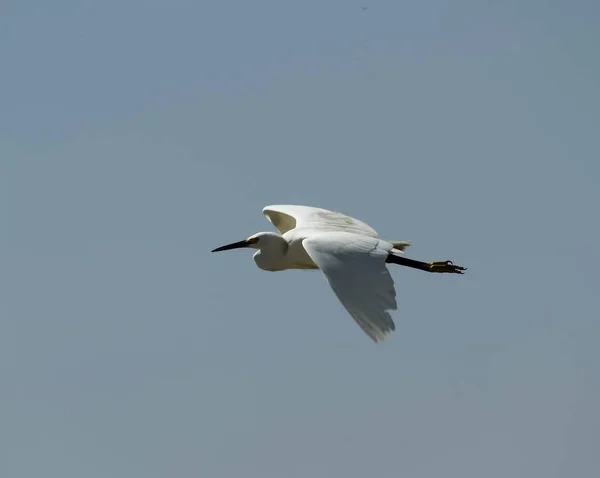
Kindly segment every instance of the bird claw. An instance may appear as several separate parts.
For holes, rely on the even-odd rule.
[[[433,262],[429,263],[429,271],[436,273],[446,273],[465,274],[462,271],[466,270],[466,268],[453,264],[453,262],[448,260],[449,261],[443,261]]]

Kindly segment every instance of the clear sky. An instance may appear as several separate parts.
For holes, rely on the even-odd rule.
[[[600,190],[600,4],[596,1],[279,1],[102,1],[2,1],[0,37],[0,477],[5,478],[311,477],[584,478],[600,476],[599,222]],[[262,272],[254,266],[249,250],[210,254],[210,249],[273,228],[260,213],[263,206],[288,202],[339,210],[371,224],[386,239],[413,241],[407,256],[423,260],[452,260],[469,268],[466,276],[433,275],[396,266],[393,270],[399,301],[394,335],[376,346],[345,312],[318,271]]]

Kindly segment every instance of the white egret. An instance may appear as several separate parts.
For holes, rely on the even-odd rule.
[[[216,248],[212,252],[243,248],[258,249],[253,257],[257,267],[267,271],[278,271],[290,269],[320,269],[342,305],[369,337],[376,342],[383,341],[396,327],[388,311],[397,309],[396,294],[393,280],[386,266],[388,262],[435,273],[448,273],[463,274],[464,268],[449,261],[423,262],[402,257],[403,251],[410,244],[406,242],[385,241],[379,238],[375,230],[363,222],[340,213],[320,208],[292,205],[274,205],[263,208],[263,212],[280,233],[260,232],[244,240]]]

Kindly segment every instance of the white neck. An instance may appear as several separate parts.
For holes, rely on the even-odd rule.
[[[286,269],[286,255],[288,248],[288,243],[281,235],[274,233],[260,233],[258,242],[251,247],[259,249],[253,256],[255,262],[258,267],[267,271],[276,271]]]

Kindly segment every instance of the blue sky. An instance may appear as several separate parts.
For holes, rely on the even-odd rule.
[[[3,2],[0,35],[2,74],[0,97],[1,272],[0,277],[0,472],[3,477],[332,477],[594,477],[600,475],[600,371],[598,293],[600,174],[600,69],[597,1],[474,2],[316,1],[191,2],[126,1],[86,2]],[[420,260],[452,260],[469,268],[466,276],[437,276],[399,267],[392,268],[399,300],[395,334],[376,346],[348,316],[318,272],[265,273],[256,268],[248,251],[210,254],[212,248],[272,228],[260,212],[265,205],[286,203],[318,206],[343,211],[372,225],[385,239],[413,241],[407,255]]]

